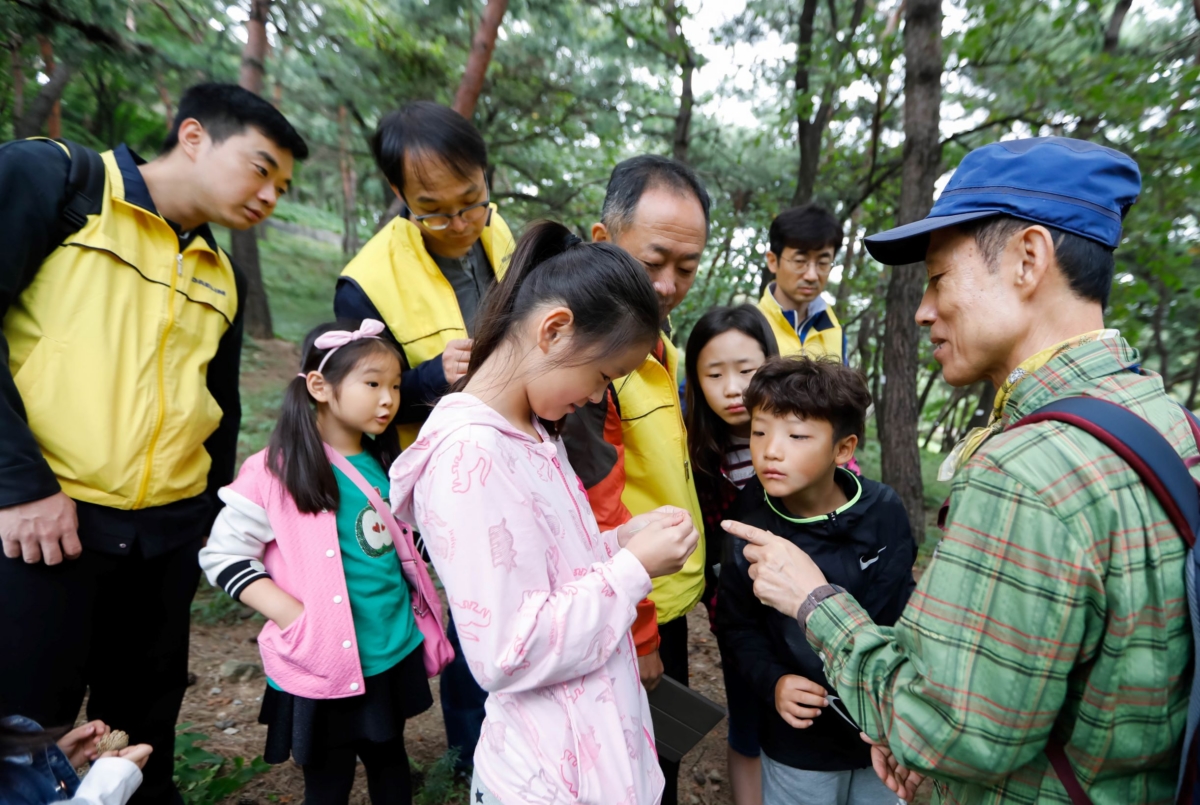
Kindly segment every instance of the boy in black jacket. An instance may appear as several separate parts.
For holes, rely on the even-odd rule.
[[[849,462],[861,437],[870,397],[860,374],[836,361],[794,357],[771,359],[758,370],[743,397],[752,414],[751,453],[757,477],[742,490],[729,518],[781,535],[808,553],[832,583],[850,591],[879,625],[892,625],[899,617],[915,585],[912,572],[916,549],[903,505],[891,487],[859,477],[839,466]],[[753,687],[761,706],[759,739],[763,750],[763,804],[890,805],[897,800],[872,771],[869,750],[841,707],[795,618],[780,614],[756,600],[743,551],[746,541],[729,536],[725,541],[717,608],[718,634],[723,661],[733,663]]]

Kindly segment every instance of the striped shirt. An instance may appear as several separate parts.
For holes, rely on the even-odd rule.
[[[725,454],[722,471],[726,478],[740,490],[755,474],[749,447],[750,441],[748,437],[730,436],[730,448]]]
[[[901,619],[892,629],[875,626],[849,594],[828,597],[807,620],[809,642],[823,655],[827,674],[858,723],[875,739],[884,739],[903,765],[934,777],[940,801],[955,803],[1070,803],[1043,750],[1052,734],[1064,743],[1076,774],[1096,805],[1172,802],[1174,796],[1190,683],[1192,646],[1184,584],[1185,544],[1156,500],[1122,459],[1083,430],[1049,421],[1007,431],[989,439],[958,473],[953,483],[945,534]],[[1183,411],[1165,395],[1159,375],[1140,370],[1138,352],[1120,338],[1085,344],[1058,355],[1016,387],[1003,412],[1005,427],[1059,397],[1087,395],[1120,403],[1147,419],[1187,458],[1199,454]]]

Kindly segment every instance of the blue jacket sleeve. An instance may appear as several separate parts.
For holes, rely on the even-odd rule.
[[[448,388],[440,355],[413,367],[409,367],[402,348],[390,330],[385,330],[386,337],[400,349],[402,357],[401,404],[395,422],[405,424],[424,422],[440,397],[444,395]],[[337,318],[359,319],[372,318],[380,321],[384,320],[376,307],[358,284],[348,277],[339,277],[335,291],[334,312]]]

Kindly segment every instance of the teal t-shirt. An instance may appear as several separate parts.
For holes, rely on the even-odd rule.
[[[340,503],[336,518],[340,550],[363,673],[365,677],[379,674],[393,667],[419,646],[423,639],[412,613],[409,588],[396,555],[391,534],[356,484],[334,466]],[[346,458],[379,493],[386,505],[389,479],[377,460],[366,451]],[[272,687],[282,690],[273,680],[267,679]]]
[[[393,667],[419,646],[423,639],[412,613],[409,588],[396,555],[391,534],[356,484],[335,467],[340,503],[336,520],[343,565],[364,676],[373,676]],[[376,459],[365,451],[348,459],[387,504],[388,477]]]

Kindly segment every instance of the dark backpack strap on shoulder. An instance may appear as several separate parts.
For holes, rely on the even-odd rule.
[[[68,175],[66,202],[61,213],[65,235],[78,231],[86,222],[89,214],[98,212],[102,201],[105,179],[105,169],[102,158],[95,150],[70,141],[62,140],[62,144],[70,151],[71,163]]]
[[[1091,397],[1072,397],[1056,401],[1021,419],[1016,426],[1045,421],[1060,421],[1074,426],[1089,433],[1115,452],[1130,465],[1162,505],[1172,522],[1190,547],[1195,543],[1196,534],[1200,529],[1200,495],[1184,461],[1169,442],[1146,420],[1121,405]]]

